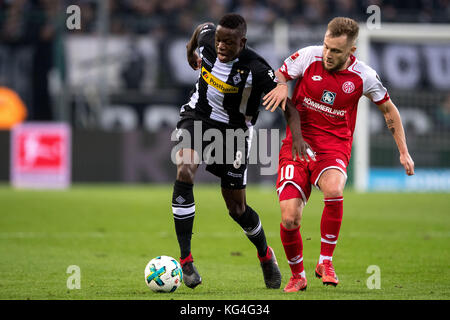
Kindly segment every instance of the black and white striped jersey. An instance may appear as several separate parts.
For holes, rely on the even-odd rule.
[[[180,114],[183,117],[190,117],[214,123],[224,124],[229,127],[246,129],[255,123],[258,115],[258,109],[261,104],[262,93],[267,93],[276,86],[274,71],[266,61],[253,50],[246,46],[235,60],[225,63],[219,62],[215,49],[215,26],[210,24],[204,26],[198,37],[198,46],[202,63],[199,78],[191,94],[189,102],[182,106]]]

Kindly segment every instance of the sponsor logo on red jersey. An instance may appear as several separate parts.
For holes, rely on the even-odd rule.
[[[330,107],[317,102],[307,97],[305,97],[303,101],[303,104],[310,109],[316,111],[323,113],[329,116],[334,117],[338,116],[340,117],[344,117],[346,113],[346,110],[334,109]]]

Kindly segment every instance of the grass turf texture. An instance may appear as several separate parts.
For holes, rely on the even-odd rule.
[[[0,299],[187,299],[191,300],[216,299],[262,299],[267,300],[290,299],[450,299],[450,223],[448,194],[429,194],[385,193],[357,194],[347,189],[344,195],[344,219],[334,259],[335,268],[341,282],[336,288],[323,286],[320,280],[314,277],[314,268],[318,258],[320,245],[320,219],[323,205],[321,193],[314,191],[305,209],[301,227],[304,246],[304,260],[308,281],[308,288],[305,292],[285,294],[281,291],[291,276],[279,236],[280,213],[275,191],[270,188],[248,187],[247,201],[260,215],[269,243],[275,250],[283,277],[282,286],[278,291],[265,288],[255,249],[236,223],[228,216],[217,185],[195,185],[196,213],[192,246],[196,265],[203,278],[203,284],[193,290],[183,285],[173,294],[153,293],[144,284],[144,267],[151,258],[162,254],[180,258],[171,211],[172,186],[128,186],[76,185],[67,191],[36,191],[14,190],[4,184],[0,189]],[[66,285],[69,275],[66,271],[71,264],[81,267],[81,289],[69,290]],[[368,289],[366,282],[371,275],[365,271],[372,265],[379,266],[381,273],[381,289]]]

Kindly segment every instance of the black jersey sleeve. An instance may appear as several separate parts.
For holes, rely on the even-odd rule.
[[[210,23],[206,23],[201,29],[198,36],[197,41],[198,47],[202,47],[207,46],[213,48],[214,48],[215,36],[215,32],[216,28],[214,24]]]
[[[259,61],[255,65],[253,69],[254,76],[253,81],[253,86],[257,88],[260,92],[265,94],[269,92],[276,87],[277,83],[275,77],[275,73],[273,69],[264,61]]]
[[[252,91],[248,100],[248,107],[246,113],[247,116],[252,116],[252,123],[255,123],[259,112],[258,110],[261,104],[262,95],[269,92],[276,87],[277,83],[275,81],[275,75],[273,70],[268,63],[265,62],[261,57],[252,61],[251,65],[252,77]]]

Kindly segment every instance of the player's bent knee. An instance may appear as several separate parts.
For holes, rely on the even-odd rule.
[[[245,203],[243,204],[238,203],[234,203],[232,204],[227,204],[228,211],[230,216],[235,220],[240,217],[244,213],[246,208]]]
[[[297,198],[292,199],[280,201],[281,217],[281,222],[283,226],[287,229],[291,229],[298,228],[300,225],[302,216],[302,212],[304,205],[301,199]]]
[[[241,212],[240,214],[232,211],[228,211],[229,215],[233,220],[237,220],[242,214]]]
[[[324,198],[333,198],[342,197],[344,188],[339,186],[335,187],[329,188],[325,188],[325,190],[322,190],[324,195]]]
[[[299,227],[300,227],[301,218],[300,217],[296,218],[292,217],[287,217],[289,218],[282,218],[282,224],[284,228],[289,229],[295,229]]]
[[[284,206],[283,208],[282,206],[281,217],[281,222],[283,226],[287,229],[292,229],[297,228],[300,226],[302,215],[301,208],[296,206],[292,207],[293,206]]]

